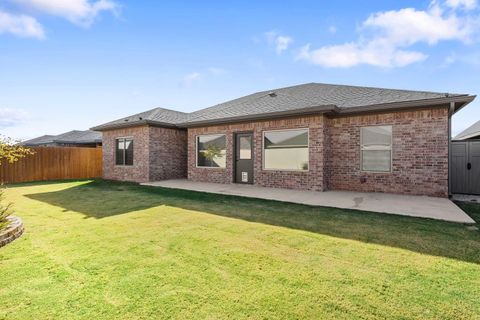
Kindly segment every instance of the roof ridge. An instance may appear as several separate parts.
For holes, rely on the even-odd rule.
[[[161,109],[162,110],[170,111],[184,114],[189,114],[186,112],[180,111],[168,108],[162,107],[157,107],[149,111],[157,110]]]
[[[263,93],[267,94],[270,92],[275,92],[276,90],[280,90],[297,87],[314,84],[314,82],[309,82],[311,83],[306,83],[294,85],[283,87],[273,89],[257,91],[253,93],[247,94],[247,95],[217,103],[215,105],[197,110],[189,113],[187,114],[193,114],[202,111],[208,110],[216,107],[223,104],[232,102],[252,96]]]
[[[277,90],[282,90],[287,89],[304,86],[315,84],[317,84],[314,82],[308,82],[310,83],[305,83],[293,85],[289,85],[289,86],[282,87],[266,90],[255,92],[256,93],[271,92],[275,92]]]
[[[440,94],[457,95],[461,96],[462,95],[469,95],[467,94],[463,94],[448,92],[431,91],[423,90],[402,89],[394,88],[383,87],[367,86],[354,85],[344,84],[326,83],[316,82],[308,83],[309,84],[314,84],[318,85],[331,86],[331,87],[335,86],[347,88],[371,89],[384,90],[394,91],[409,92],[423,93],[434,94]]]
[[[170,109],[159,107],[158,107],[151,111],[154,111],[150,113],[148,117],[152,120],[154,120],[160,113],[165,111],[172,112],[184,115],[188,115],[188,113],[183,112]]]

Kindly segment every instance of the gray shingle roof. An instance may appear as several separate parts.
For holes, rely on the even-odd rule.
[[[87,143],[97,143],[102,142],[102,133],[97,131],[86,130],[84,131],[74,130],[55,136],[53,139],[54,142],[61,143],[80,143],[78,144]]]
[[[25,141],[22,142],[21,145],[30,146],[46,145],[47,144],[60,143],[81,144],[98,143],[102,142],[102,133],[100,132],[88,130],[82,131],[77,130],[73,130],[59,135],[46,135]]]
[[[478,121],[460,133],[453,138],[453,140],[464,140],[472,138],[476,138],[480,137],[480,121]]]
[[[53,143],[53,138],[56,136],[52,135],[44,135],[42,136],[24,141],[20,143],[20,145],[29,146],[33,146],[42,145],[46,144]]]
[[[342,109],[401,102],[440,98],[445,98],[446,94],[442,93],[363,87],[314,83],[306,84],[260,92],[259,92],[192,113],[188,122],[193,122],[258,114],[263,113],[289,111],[320,106],[335,106]],[[274,93],[275,96],[271,97],[270,93]]]
[[[173,110],[162,108],[155,108],[150,110],[116,120],[103,124],[91,129],[97,130],[101,130],[105,128],[129,126],[139,124],[154,124],[170,126],[174,126],[177,124],[182,123],[187,121],[189,114]]]
[[[163,123],[167,125],[185,127],[204,123],[253,119],[254,117],[274,115],[298,114],[315,111],[326,111],[341,113],[366,111],[368,109],[386,109],[401,103],[412,103],[411,108],[416,103],[432,104],[437,103],[446,103],[446,99],[451,99],[465,97],[467,103],[475,97],[464,94],[451,94],[432,92],[390,89],[315,83],[309,83],[294,86],[259,92],[255,93],[188,114],[171,110],[159,108],[104,124],[94,128],[96,130],[147,123]]]

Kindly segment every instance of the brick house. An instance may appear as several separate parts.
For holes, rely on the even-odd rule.
[[[191,113],[185,113],[158,108],[100,125],[91,129],[103,132],[104,178],[109,179],[142,182],[170,179],[184,179],[220,183],[246,183],[260,186],[320,191],[329,190],[347,190],[447,197],[449,193],[449,160],[451,116],[473,100],[476,96],[466,95],[311,83],[256,93]]]

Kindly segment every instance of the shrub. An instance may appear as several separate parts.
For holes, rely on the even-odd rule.
[[[20,145],[15,141],[10,138],[0,136],[0,165],[2,165],[2,161],[5,161],[9,163],[14,163],[20,159],[25,157],[34,153],[31,149],[24,147]],[[8,221],[6,219],[11,213],[12,203],[5,203],[5,194],[3,185],[0,185],[0,229],[6,227]]]
[[[14,163],[20,159],[33,154],[34,152],[30,149],[26,147],[19,145],[18,142],[8,137],[0,136],[0,166],[2,163],[2,161],[6,161],[10,163]]]
[[[7,226],[8,221],[5,219],[11,214],[12,204],[10,203],[6,203],[5,200],[5,192],[4,194],[5,188],[2,186],[0,186],[0,230]]]

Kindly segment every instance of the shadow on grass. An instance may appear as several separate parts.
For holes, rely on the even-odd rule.
[[[433,220],[334,208],[309,206],[271,201],[188,191],[141,186],[134,184],[97,180],[70,188],[53,192],[29,194],[28,198],[64,208],[65,211],[75,211],[94,218],[102,218],[163,205],[187,209],[237,219],[306,231],[341,238],[405,249],[425,254],[450,258],[480,264],[480,232],[467,229],[464,225]]]
[[[62,183],[73,182],[91,181],[93,179],[63,179],[61,180],[51,180],[33,181],[23,182],[9,183],[4,185],[8,188],[26,187],[33,186],[49,185]]]

